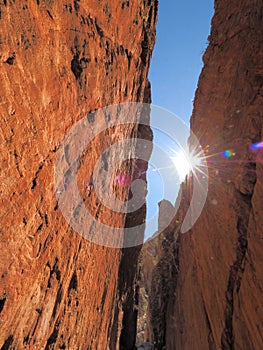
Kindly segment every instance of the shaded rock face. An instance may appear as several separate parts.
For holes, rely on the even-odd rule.
[[[215,13],[209,38],[210,43],[204,55],[204,67],[199,80],[191,123],[192,129],[209,156],[209,189],[206,204],[197,222],[190,231],[177,237],[178,227],[164,234],[169,241],[169,245],[163,246],[158,263],[153,272],[152,289],[150,298],[151,320],[156,347],[161,350],[166,344],[166,349],[263,349],[263,331],[263,261],[262,257],[263,241],[263,208],[262,199],[263,181],[262,150],[253,151],[249,148],[251,144],[262,141],[263,120],[262,111],[262,69],[262,1],[244,1],[233,2],[218,0],[215,3]],[[183,200],[177,218],[179,222],[189,203]],[[221,152],[231,150],[232,157],[223,158]],[[187,192],[191,179],[182,185],[182,190]],[[160,237],[161,246],[165,243]]]
[[[0,1],[1,127],[1,193],[0,230],[1,234],[0,337],[0,348],[5,349],[128,349],[134,348],[136,315],[134,310],[136,265],[140,248],[118,249],[108,248],[90,243],[72,230],[60,212],[54,191],[54,166],[59,146],[72,125],[92,111],[111,104],[129,101],[150,101],[150,89],[147,77],[150,59],[154,43],[157,6],[156,1],[70,1],[31,1]],[[100,139],[85,153],[79,177],[79,183],[88,182],[83,166],[89,175],[92,169],[85,157],[86,153],[94,160],[103,148],[111,143],[111,129],[103,144]],[[121,131],[127,135],[139,136],[138,120],[130,119],[137,124]],[[123,215],[116,223],[122,227],[132,220]],[[98,205],[94,200],[94,209],[98,218],[105,218],[106,213],[100,213]],[[145,206],[137,216],[138,222],[144,222]],[[96,122],[96,118],[88,114],[90,125]],[[151,139],[151,133],[147,129],[143,131],[146,138]],[[124,191],[120,196],[124,200],[129,194]],[[125,166],[135,167],[133,163]]]
[[[152,330],[147,327],[151,327],[149,320],[150,315],[149,312],[149,297],[151,289],[152,274],[154,267],[157,263],[158,253],[158,245],[155,239],[145,242],[140,253],[138,277],[137,285],[138,283],[138,293],[139,297],[138,304],[137,329],[137,345],[142,344],[146,342],[152,341]]]

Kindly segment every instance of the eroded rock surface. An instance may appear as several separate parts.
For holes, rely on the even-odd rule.
[[[121,249],[107,248],[91,243],[72,230],[60,212],[54,190],[54,166],[60,144],[71,127],[90,112],[108,105],[128,101],[150,101],[150,89],[147,77],[150,59],[154,43],[157,6],[156,1],[129,1],[107,0],[77,1],[8,0],[0,2],[0,37],[1,91],[0,95],[1,113],[1,197],[0,230],[1,234],[0,339],[0,349],[113,349],[130,349],[134,348],[136,315],[134,310],[135,278],[137,259],[140,248]],[[111,141],[111,129],[103,143],[96,140],[86,154],[94,160]],[[93,198],[91,202],[98,219],[106,218],[111,225],[110,216],[100,211],[99,203]],[[127,137],[139,135],[138,120],[130,119],[137,124],[122,131]],[[87,172],[80,170],[80,188],[83,181],[90,182],[84,175],[91,172],[90,164],[84,157],[82,168],[86,166]],[[138,222],[143,222],[145,211],[144,207],[137,217]],[[117,223],[122,227],[128,222],[123,215]],[[96,122],[91,114],[87,116],[90,125]],[[129,193],[125,192],[118,195],[125,199]],[[73,156],[66,149],[65,158]],[[146,136],[151,139],[151,133],[145,129]],[[88,184],[87,192],[92,191]]]

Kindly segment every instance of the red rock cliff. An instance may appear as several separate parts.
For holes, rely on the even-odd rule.
[[[198,221],[188,233],[178,235],[177,227],[165,233],[168,244],[161,238],[162,252],[153,274],[151,302],[152,324],[155,341],[159,350],[165,345],[167,350],[243,349],[263,349],[263,260],[262,256],[263,244],[263,206],[262,202],[263,180],[262,150],[251,150],[250,145],[263,140],[262,93],[263,74],[262,55],[262,19],[263,7],[262,1],[254,0],[229,1],[215,0],[215,13],[209,38],[210,43],[204,55],[204,67],[200,77],[191,120],[191,127],[203,147],[209,150],[207,155],[212,156],[209,161],[209,189],[206,204]],[[229,149],[231,157],[225,158],[220,154]],[[188,203],[183,200],[178,219]],[[187,191],[190,179],[183,186],[183,191]]]
[[[150,59],[154,43],[157,6],[156,1],[81,0],[55,1],[33,0],[25,1],[5,0],[0,2],[0,39],[1,89],[0,98],[1,110],[1,195],[0,230],[1,234],[0,339],[0,349],[132,349],[135,341],[134,282],[139,248],[121,249],[108,248],[91,243],[72,230],[60,212],[54,191],[54,166],[60,144],[71,127],[89,112],[108,105],[128,101],[149,101],[150,95],[147,77]],[[110,141],[112,129],[106,135],[106,142],[96,141],[90,151],[93,160]],[[111,217],[99,211],[98,204],[92,198],[93,208],[98,216],[111,222]],[[139,134],[137,125],[124,130],[127,136]],[[145,212],[144,207],[137,218],[142,223]],[[127,224],[125,216],[118,222],[120,226]],[[85,167],[89,172],[91,165],[84,160]],[[147,138],[152,137],[146,129]],[[139,122],[132,118],[130,122]]]

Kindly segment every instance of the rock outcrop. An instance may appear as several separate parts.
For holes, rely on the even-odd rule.
[[[160,237],[159,243],[162,248],[160,254],[158,263],[153,271],[152,288],[150,299],[151,321],[156,348],[161,350],[165,345],[167,350],[244,349],[259,350],[263,348],[263,260],[262,256],[263,244],[263,205],[262,201],[263,179],[262,148],[254,149],[249,146],[263,140],[262,92],[263,76],[262,53],[262,23],[263,3],[258,0],[247,0],[235,1],[215,0],[215,7],[208,47],[204,55],[204,66],[198,83],[191,122],[191,128],[198,138],[208,157],[209,185],[207,200],[199,219],[189,232],[178,235],[179,224],[175,224],[173,229],[164,233],[167,243]],[[189,204],[190,196],[187,201],[183,199],[177,218],[179,222]],[[187,194],[192,179],[188,178],[182,186],[183,193]]]
[[[91,112],[99,108],[113,104],[130,101],[150,102],[150,88],[147,76],[154,42],[157,11],[157,2],[140,0],[131,1],[103,0],[86,1],[78,0],[35,0],[0,0],[0,37],[1,91],[0,95],[1,113],[1,195],[0,230],[1,234],[0,349],[95,349],[134,349],[136,314],[134,306],[136,265],[140,247],[125,249],[107,248],[90,242],[74,231],[62,216],[54,190],[54,166],[60,144],[72,126]],[[112,129],[106,133],[104,144],[100,139],[85,153],[78,181],[88,183],[85,173],[92,173],[91,164],[84,159],[87,154],[94,160],[111,142]],[[132,127],[124,130],[127,137],[139,135],[138,120],[131,118]],[[99,204],[92,198],[97,219],[107,219],[107,224],[111,225],[111,217],[100,211]],[[145,206],[136,217],[139,222],[144,222]],[[128,220],[124,214],[119,220],[120,227],[126,226]],[[93,114],[89,114],[87,119],[91,126],[95,122]],[[65,160],[73,155],[65,148]],[[150,130],[144,130],[146,137],[151,138]],[[123,199],[129,194],[124,191]],[[135,167],[134,163],[125,166]]]

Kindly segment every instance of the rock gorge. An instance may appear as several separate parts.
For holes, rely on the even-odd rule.
[[[206,203],[198,220],[189,232],[180,235],[180,226],[191,201],[191,177],[182,184],[182,200],[176,217],[166,229],[145,245],[139,259],[141,246],[123,249],[96,245],[73,230],[61,213],[54,185],[54,168],[61,143],[73,125],[84,118],[92,131],[97,122],[99,108],[123,102],[150,102],[150,85],[147,78],[155,37],[157,0],[118,1],[114,0],[1,0],[0,5],[0,37],[1,91],[0,95],[1,137],[0,233],[1,237],[0,349],[49,349],[130,350],[135,348],[138,289],[140,288],[143,308],[139,307],[138,340],[154,343],[157,350],[263,349],[263,270],[262,201],[263,179],[262,150],[251,150],[250,145],[262,140],[263,123],[262,110],[262,83],[263,79],[262,52],[262,0],[216,1],[208,47],[203,58],[204,64],[195,98],[191,127],[208,156],[209,188]],[[145,205],[135,216],[123,215],[115,217],[100,205],[90,189],[92,168],[101,153],[123,134],[134,139],[141,136],[151,141],[151,130],[139,128],[139,121],[134,113],[130,121],[132,125],[122,129],[110,128],[96,139],[83,156],[79,170],[78,183],[83,197],[91,206],[95,218],[123,227],[133,222],[144,223]],[[116,164],[123,170],[134,172],[137,163],[119,163],[114,157],[102,162],[106,168]],[[70,179],[72,160],[76,155],[74,149],[64,147],[65,171]],[[165,201],[160,204],[159,223],[172,206]],[[131,195],[124,190],[116,194],[124,200]],[[221,153],[230,149],[233,157],[223,158]],[[116,122],[114,114],[104,122]],[[93,227],[91,223],[86,229],[92,233]],[[111,237],[110,227],[106,233]]]
[[[150,102],[150,86],[147,77],[150,60],[155,40],[155,28],[157,17],[157,1],[79,0],[4,0],[0,2],[1,126],[1,205],[0,230],[1,234],[0,349],[90,349],[135,349],[136,311],[134,306],[136,299],[135,278],[140,247],[120,249],[101,246],[90,242],[74,231],[61,214],[54,188],[54,168],[60,144],[73,125],[86,116],[91,129],[96,123],[96,110],[102,107],[123,102]],[[116,139],[116,130],[111,128],[92,144],[92,150],[87,150],[80,168],[79,182],[88,184],[92,171],[91,167],[102,151]],[[134,139],[142,133],[150,140],[152,135],[149,129],[140,130],[135,116],[129,120],[133,125],[118,131],[128,137],[133,135]],[[107,212],[102,210],[96,198],[90,197],[96,218],[105,220],[110,224],[112,219]],[[71,159],[75,156],[73,148],[64,148],[65,165],[69,178]],[[123,215],[116,219],[119,226],[124,227],[130,219]],[[136,219],[140,223],[144,222],[145,210],[144,206]],[[135,164],[121,165],[121,167],[134,169]],[[124,192],[119,194],[124,200],[129,194]],[[115,114],[107,117],[116,118]]]
[[[232,1],[216,0],[208,46],[203,57],[204,65],[197,88],[191,120],[191,128],[199,140],[208,157],[209,187],[206,203],[198,220],[189,232],[180,235],[180,223],[191,201],[191,178],[188,177],[182,185],[183,196],[180,208],[172,225],[154,239],[158,254],[149,263],[149,249],[152,250],[153,242],[144,248],[145,260],[152,275],[150,286],[147,278],[141,284],[148,287],[149,309],[151,322],[147,322],[146,333],[148,338],[156,344],[156,348],[172,350],[241,349],[259,350],[263,348],[263,260],[262,256],[263,244],[263,205],[262,201],[263,179],[262,149],[251,149],[251,145],[262,141],[263,123],[262,109],[263,103],[263,77],[262,22],[263,6],[262,1]],[[221,153],[229,149],[231,157],[224,158]],[[144,267],[142,278],[147,274]]]

